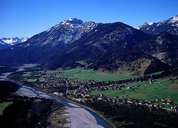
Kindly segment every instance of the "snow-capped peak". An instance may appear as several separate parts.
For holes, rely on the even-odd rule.
[[[141,29],[139,28],[150,26],[154,24],[154,22],[145,22],[143,25],[135,27],[137,29]]]
[[[79,25],[83,23],[83,21],[79,19],[75,18],[70,18],[68,19],[63,21],[62,24],[64,25],[65,24],[69,25],[70,24]]]
[[[67,19],[61,22],[53,27],[52,27],[46,31],[48,32],[52,30],[57,29],[62,27],[70,29],[76,28],[80,28],[84,23],[82,20],[75,18],[71,18]]]
[[[171,24],[172,23],[174,23],[178,22],[178,15],[175,16],[170,19]]]
[[[73,18],[69,18],[68,21],[72,21],[79,20],[81,19]]]
[[[15,45],[16,44],[25,42],[28,38],[24,37],[21,38],[15,37],[10,38],[12,37],[5,37],[0,39],[2,40],[2,41],[7,44],[11,45]]]
[[[150,22],[147,24],[151,25],[155,22]]]
[[[79,24],[82,24],[84,22],[82,20],[75,18],[70,18],[67,20],[66,21]]]
[[[0,39],[0,49],[7,48],[11,45],[7,44]]]
[[[70,21],[71,21],[74,19],[72,18],[67,19]]]
[[[148,23],[141,26],[140,25],[140,30],[141,30],[147,33],[152,34],[159,34],[163,32],[167,32],[175,35],[178,35],[178,15],[174,16],[166,20],[161,20],[163,21],[156,22],[150,25]]]
[[[69,19],[59,22],[58,24],[45,31],[46,37],[48,37],[49,38],[45,40],[47,41],[43,41],[43,45],[45,45],[49,43],[50,42],[54,42],[55,39],[56,43],[56,44],[61,43],[66,43],[64,44],[71,43],[77,40],[85,33],[89,32],[94,29],[97,25],[97,23],[91,21],[85,22],[79,19],[75,18],[69,18]]]
[[[26,37],[22,37],[21,40],[21,42],[24,42],[28,40],[28,38]]]

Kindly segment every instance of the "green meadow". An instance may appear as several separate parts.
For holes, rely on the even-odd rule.
[[[114,72],[107,72],[97,71],[90,69],[83,69],[77,68],[79,69],[72,69],[66,70],[62,70],[64,76],[68,78],[76,79],[85,80],[89,80],[104,81],[114,81],[121,80],[131,78],[134,76],[131,73],[127,72],[118,72],[120,71]]]
[[[131,98],[139,99],[144,100],[152,100],[166,98],[172,99],[174,102],[178,103],[178,81],[172,80],[171,80],[168,78],[164,79],[159,79],[151,83],[147,82],[143,82],[131,83],[129,86],[131,87],[126,87],[120,90],[113,90],[99,91],[95,91],[91,92],[91,95],[95,95],[102,94],[106,96],[114,97],[117,96],[127,96]]]

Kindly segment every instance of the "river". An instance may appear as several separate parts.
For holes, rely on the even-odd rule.
[[[99,115],[91,109],[86,106],[76,103],[63,97],[56,96],[52,94],[47,94],[43,92],[37,90],[31,87],[20,85],[20,87],[15,93],[21,96],[32,97],[37,97],[50,99],[55,100],[60,104],[63,104],[66,109],[67,115],[70,121],[70,128],[112,128],[112,127],[103,117]],[[31,67],[28,65],[24,65],[19,67],[18,68],[15,72],[10,72],[3,73],[0,77],[1,80],[8,80],[8,76],[12,74],[13,73],[21,71],[24,71],[26,67]],[[31,66],[33,66],[32,64]]]

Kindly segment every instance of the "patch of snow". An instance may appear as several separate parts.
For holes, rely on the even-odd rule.
[[[134,27],[135,29],[139,30],[140,28],[141,27],[138,26]]]
[[[70,18],[67,20],[72,21],[73,21],[73,18]]]
[[[155,22],[149,22],[148,25],[151,25]]]
[[[14,39],[10,38],[7,38],[9,39],[2,39],[2,41],[8,44],[12,44],[18,41],[17,40],[17,39],[12,40]]]
[[[27,41],[28,38],[26,37],[19,38],[17,37],[14,37],[10,38],[2,38],[1,40],[5,43],[11,45],[17,44],[18,43],[22,43],[26,41]]]
[[[159,23],[157,23],[156,26],[159,26],[163,23],[161,22]]]
[[[169,21],[172,23],[178,22],[178,16],[176,16],[172,17],[173,18]]]
[[[27,37],[23,37],[22,39],[21,37],[21,42],[24,42],[28,40],[28,38]]]
[[[64,24],[69,25],[71,24],[67,22]]]

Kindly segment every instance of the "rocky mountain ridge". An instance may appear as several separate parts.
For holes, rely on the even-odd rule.
[[[74,18],[70,18],[72,19],[65,20],[45,31],[35,35],[30,38],[26,42],[15,45],[9,49],[1,50],[0,51],[4,56],[0,56],[1,61],[0,64],[3,65],[18,65],[26,63],[36,63],[40,64],[44,67],[53,69],[60,68],[73,68],[80,67],[97,69],[110,70],[128,70],[133,72],[142,74],[146,72],[149,73],[166,69],[173,67],[177,67],[178,58],[178,54],[176,49],[178,48],[178,37],[176,31],[168,31],[170,30],[175,30],[171,28],[166,28],[167,31],[161,31],[158,33],[153,32],[148,34],[148,32],[144,32],[143,27],[138,30],[126,24],[120,22],[112,23],[106,23],[84,22],[81,20]],[[177,23],[177,19],[175,17],[167,20],[163,23]]]

